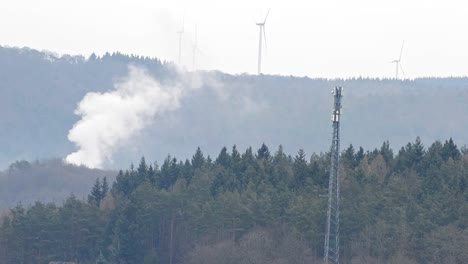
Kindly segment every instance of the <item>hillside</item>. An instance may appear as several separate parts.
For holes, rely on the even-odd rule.
[[[271,152],[265,144],[256,151],[251,148],[241,152],[235,147],[221,150],[214,160],[208,159],[199,148],[190,160],[166,159],[159,166],[142,159],[139,164],[119,173],[111,189],[97,182],[89,193],[87,202],[71,195],[62,205],[39,202],[32,206],[17,206],[4,218],[0,230],[0,263],[42,264],[51,261],[73,261],[77,263],[169,263],[177,264],[265,263],[288,264],[322,263],[326,208],[326,194],[329,158],[324,154],[307,157],[301,150],[292,156],[286,154],[281,147]],[[340,250],[342,263],[379,263],[402,264],[431,263],[460,264],[468,262],[468,187],[468,150],[459,148],[452,140],[438,141],[426,146],[418,138],[394,154],[387,141],[378,149],[367,151],[348,146],[341,156],[341,191]]]
[[[240,74],[232,75],[219,72],[186,72],[160,60],[116,53],[99,57],[61,56],[35,50],[0,47],[0,263],[48,263],[52,261],[73,261],[77,263],[168,263],[176,264],[221,263],[322,263],[327,183],[329,172],[330,118],[332,102],[331,88],[337,85],[345,87],[341,132],[342,138],[341,171],[341,256],[344,263],[467,263],[467,235],[468,128],[468,78],[424,78],[413,80],[362,79],[330,80],[302,77]],[[83,100],[90,97],[115,98],[116,94],[108,93],[122,87],[122,80],[129,81],[121,92],[124,99],[132,96],[128,87],[138,89],[135,85],[146,84],[143,95],[157,95],[157,100],[142,101],[141,96],[127,108],[115,108],[114,102],[127,106],[125,100],[87,105],[93,109],[109,108],[112,115],[101,115],[88,129],[91,146],[126,139],[115,146],[101,170],[63,163],[63,158],[78,149],[67,138],[69,131],[80,118],[75,112],[81,102],[108,102]],[[127,111],[132,107],[146,111],[136,112],[150,121],[130,118]],[[108,133],[94,141],[100,124]],[[122,131],[130,136],[109,138]],[[130,165],[128,170],[114,171]],[[162,107],[165,111],[152,111]]]
[[[369,79],[329,80],[287,76],[273,76],[231,75],[218,72],[202,72],[200,76],[214,80],[210,87],[197,90],[182,99],[178,110],[156,117],[148,127],[135,135],[126,143],[131,148],[121,147],[105,168],[120,168],[124,164],[129,164],[142,155],[152,160],[162,160],[169,154],[184,158],[190,157],[194,149],[199,146],[206,155],[214,156],[222,146],[236,144],[241,150],[263,141],[270,146],[284,145],[289,152],[301,148],[308,154],[328,150],[331,130],[329,118],[332,98],[329,92],[336,85],[345,86],[342,132],[343,144],[353,143],[371,149],[388,139],[397,149],[418,135],[426,143],[451,137],[462,146],[468,143],[468,122],[464,122],[468,113],[468,78],[428,78],[404,81]],[[8,165],[17,160],[26,160],[62,158],[77,148],[67,140],[68,132],[79,118],[74,113],[78,103],[87,92],[103,92],[111,90],[115,81],[127,74],[129,64],[144,67],[157,80],[170,83],[176,81],[178,74],[172,65],[159,60],[119,54],[107,54],[101,57],[58,56],[51,53],[22,48],[0,47],[0,147],[0,168],[6,169]]]
[[[106,171],[95,169],[91,169],[65,164],[60,160],[50,160],[46,161],[36,161],[32,162],[24,161],[19,161],[11,164],[7,170],[0,171],[0,211],[5,208],[11,208],[20,203],[27,207],[37,201],[46,202],[53,202],[60,204],[72,193],[79,198],[85,198],[96,179],[106,177],[109,181],[113,181],[116,175],[116,171]]]

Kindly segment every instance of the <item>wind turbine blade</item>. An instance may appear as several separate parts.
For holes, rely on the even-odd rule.
[[[265,25],[263,25],[263,34],[265,45],[265,49],[267,49],[267,43],[266,34]]]
[[[404,45],[404,41],[403,41],[401,49],[400,54],[398,61],[400,61],[402,56],[403,49]]]
[[[270,9],[268,9],[267,13],[264,20],[263,24],[265,24],[268,16],[269,14]]]
[[[400,63],[398,63],[399,65],[399,67],[401,71],[402,72],[404,77],[406,78],[405,72],[404,71]]]

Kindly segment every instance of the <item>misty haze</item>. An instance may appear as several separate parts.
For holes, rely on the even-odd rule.
[[[274,5],[255,3],[249,9],[218,7],[209,0],[190,3],[178,0],[161,8],[145,0],[95,3],[85,0],[80,6],[49,0],[41,4],[7,2],[0,12],[0,20],[7,29],[0,36],[0,264],[111,263],[133,264],[305,263],[390,263],[394,264],[437,263],[468,263],[468,72],[468,39],[465,35],[467,3],[394,3],[397,7],[360,0],[355,3],[337,3]]]

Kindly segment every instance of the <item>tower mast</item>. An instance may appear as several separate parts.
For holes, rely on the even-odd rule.
[[[258,75],[262,74],[261,73],[261,65],[262,47],[262,33],[264,25],[265,24],[260,23],[256,24],[259,26],[259,40],[258,57]]]
[[[334,107],[331,120],[332,118],[333,135],[330,154],[331,161],[330,164],[330,171],[328,193],[328,202],[327,219],[324,252],[324,260],[326,264],[330,263],[339,264],[339,196],[340,192],[339,187],[339,163],[340,141],[340,136],[339,131],[340,127],[341,101],[343,89],[342,87],[337,87],[333,90],[334,100]]]

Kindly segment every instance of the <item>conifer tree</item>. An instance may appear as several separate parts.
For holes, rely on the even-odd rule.
[[[356,153],[355,158],[356,166],[358,166],[360,164],[363,159],[365,155],[364,150],[361,146],[358,151]]]
[[[146,174],[148,169],[148,166],[144,157],[143,156],[140,160],[139,166],[138,166],[137,170],[138,174],[142,175],[142,176]]]
[[[229,168],[230,166],[231,158],[229,154],[228,152],[227,154],[227,148],[225,147],[223,147],[215,162],[215,163],[224,167],[225,168]]]
[[[103,178],[101,190],[102,196],[102,200],[105,197],[109,190],[109,186],[107,181],[107,177],[105,175]]]
[[[392,150],[390,147],[390,145],[389,141],[385,141],[382,145],[380,149],[380,154],[381,154],[388,165],[391,165],[392,160],[393,162],[393,157],[394,155]]]
[[[443,159],[446,161],[450,158],[455,159],[459,159],[461,156],[460,152],[457,147],[457,146],[453,141],[451,137],[447,142],[446,140],[441,150],[441,154]]]
[[[351,143],[350,146],[346,149],[342,155],[342,162],[353,169],[354,169],[355,166],[357,166],[355,159],[354,147]]]
[[[310,177],[310,172],[309,174],[305,152],[301,148],[298,153],[294,159],[293,167],[294,171],[294,176],[295,180],[294,184],[296,188],[299,188],[303,186],[306,182],[307,177]]]
[[[93,187],[92,188],[90,195],[88,195],[88,203],[98,206],[99,206],[100,202],[103,198],[102,187],[102,185],[99,178],[97,178]]]
[[[206,161],[200,148],[199,146],[196,151],[196,152],[192,158],[192,166],[194,169],[198,169],[202,167],[205,163]]]
[[[257,159],[262,160],[269,160],[271,157],[268,147],[267,147],[264,142],[258,151],[257,152],[257,156],[256,154]]]

